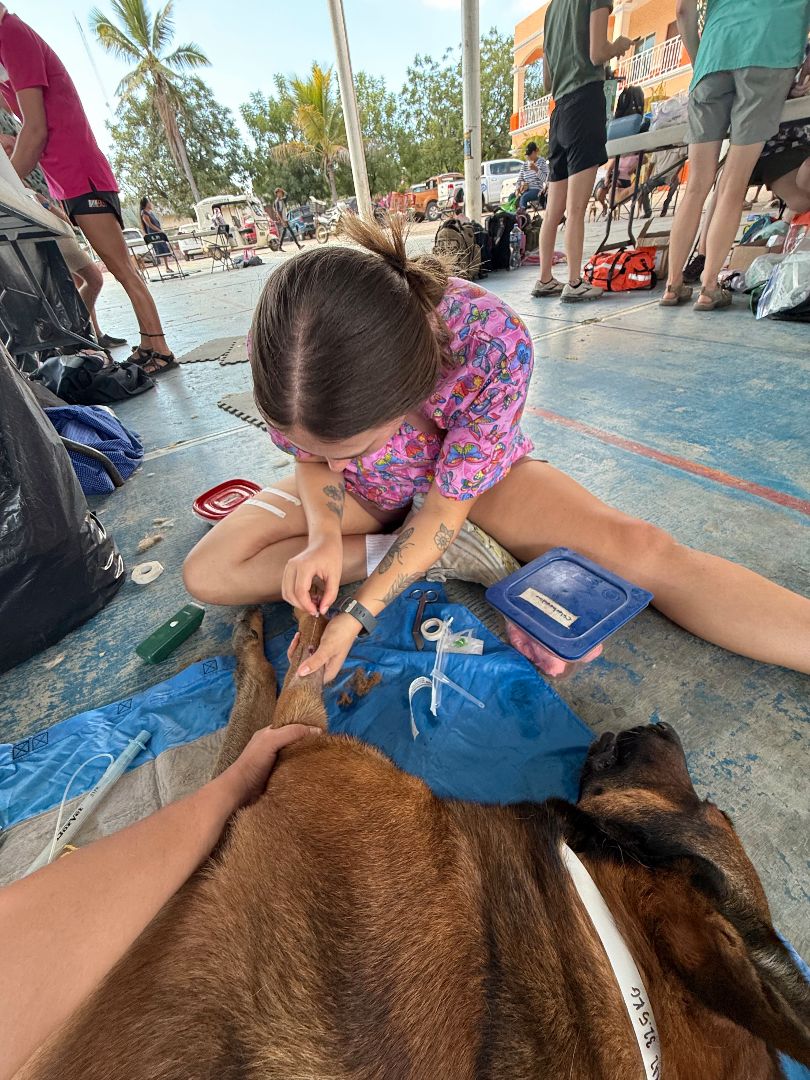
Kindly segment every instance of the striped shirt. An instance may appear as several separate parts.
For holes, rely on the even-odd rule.
[[[534,164],[526,159],[523,164],[517,180],[518,185],[525,185],[530,190],[543,190],[547,185],[549,174],[548,161],[544,158],[539,156]]]

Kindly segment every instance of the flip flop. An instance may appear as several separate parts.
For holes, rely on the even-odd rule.
[[[693,292],[693,287],[683,284],[676,287],[667,285],[665,293],[659,301],[659,306],[672,307],[677,306],[691,299]],[[667,293],[674,294],[669,298],[667,298]]]
[[[710,290],[703,288],[700,293],[698,300],[693,306],[693,310],[700,312],[717,310],[731,306],[733,299],[732,293],[729,289],[719,288]],[[701,297],[708,298],[709,302],[701,304],[699,301]]]

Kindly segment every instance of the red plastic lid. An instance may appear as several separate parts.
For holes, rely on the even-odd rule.
[[[216,522],[223,519],[245,501],[258,493],[261,489],[260,485],[251,481],[237,478],[223,482],[199,496],[193,503],[193,512],[204,521],[211,522]]]

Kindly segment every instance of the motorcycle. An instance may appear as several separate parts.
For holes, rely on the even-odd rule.
[[[315,230],[315,237],[318,242],[322,244],[326,243],[329,239],[330,235],[337,232],[338,226],[343,214],[349,212],[348,207],[345,203],[338,203],[336,206],[317,216],[317,222]]]

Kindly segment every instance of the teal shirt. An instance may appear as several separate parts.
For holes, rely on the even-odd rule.
[[[552,0],[545,17],[543,46],[545,59],[551,71],[551,92],[555,102],[590,82],[605,81],[605,67],[592,64],[590,57],[590,17],[592,12],[602,8],[612,10],[613,0]]]
[[[694,69],[692,88],[706,75],[719,71],[730,71],[742,68],[757,67],[780,69],[797,68],[802,61],[810,19],[810,0],[708,0],[706,18]]]

